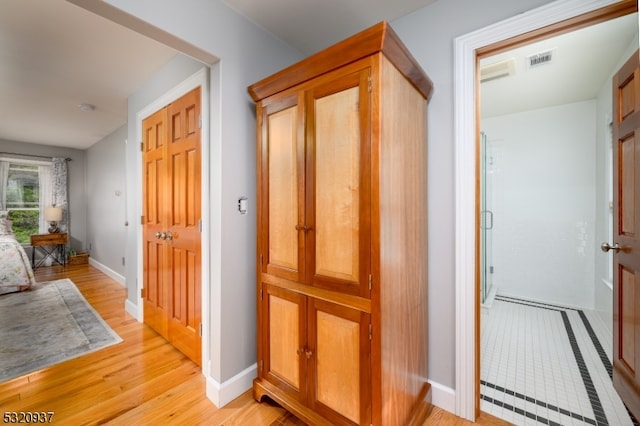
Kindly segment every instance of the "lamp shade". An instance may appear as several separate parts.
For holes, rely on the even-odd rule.
[[[58,207],[47,207],[44,211],[44,219],[47,221],[54,221],[56,222],[61,221],[62,217],[62,208]]]

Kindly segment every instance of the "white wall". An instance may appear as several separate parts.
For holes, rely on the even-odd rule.
[[[494,164],[492,205],[494,214],[493,245],[494,284],[499,294],[589,309],[594,308],[594,285],[596,165],[596,104],[594,100],[491,118],[482,120],[482,127],[493,150]]]
[[[91,260],[97,262],[118,276],[120,281],[124,280],[125,272],[126,234],[126,184],[125,153],[127,137],[127,126],[124,125],[91,147],[86,152],[86,164],[87,174],[86,178],[87,198],[87,240],[86,249],[89,253]]]

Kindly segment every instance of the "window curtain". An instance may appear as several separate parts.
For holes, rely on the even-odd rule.
[[[52,160],[52,195],[51,200],[53,206],[60,207],[62,208],[62,219],[59,224],[60,232],[69,232],[68,190],[68,170],[66,158],[53,157]]]
[[[47,233],[49,225],[44,218],[44,209],[52,205],[52,165],[38,165],[39,187],[39,208],[40,212],[39,219],[39,234]]]
[[[6,211],[6,191],[8,176],[9,167],[9,163],[5,161],[0,161],[0,211]]]

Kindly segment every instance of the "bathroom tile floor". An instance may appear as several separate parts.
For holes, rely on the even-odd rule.
[[[620,426],[637,424],[630,416],[613,388],[611,380],[612,334],[596,312],[497,296],[491,307],[482,311],[481,330],[481,410],[518,425],[611,425]]]

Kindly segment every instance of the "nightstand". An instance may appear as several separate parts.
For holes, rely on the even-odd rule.
[[[50,233],[46,234],[37,234],[29,236],[32,248],[32,268],[35,269],[43,264],[47,258],[50,258],[62,266],[66,266],[66,244],[68,240],[68,233]],[[35,254],[37,246],[45,255],[36,265],[35,261]]]

